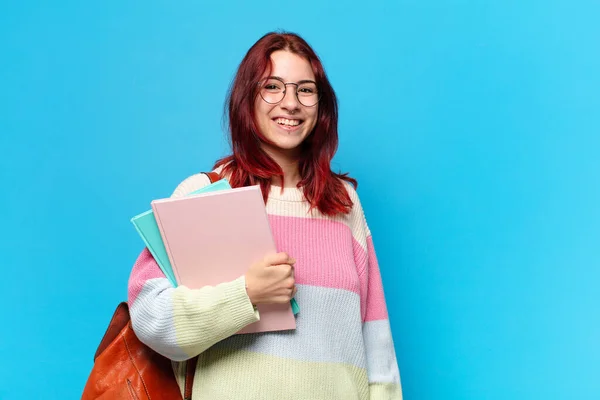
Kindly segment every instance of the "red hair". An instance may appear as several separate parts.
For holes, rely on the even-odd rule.
[[[271,186],[271,178],[280,176],[283,187],[283,172],[279,165],[261,148],[261,142],[268,141],[259,130],[255,118],[255,101],[259,88],[257,84],[265,72],[271,68],[271,54],[276,51],[285,50],[300,56],[307,60],[311,65],[321,97],[319,103],[317,122],[313,130],[303,143],[299,169],[301,180],[297,187],[303,187],[304,195],[312,208],[317,208],[321,213],[331,216],[341,213],[348,214],[354,205],[342,181],[350,182],[356,189],[357,181],[345,174],[331,172],[330,163],[338,147],[338,109],[336,95],[327,77],[321,62],[316,54],[306,41],[296,34],[271,32],[259,39],[248,51],[240,65],[229,92],[226,109],[229,119],[230,140],[233,154],[219,160],[215,163],[215,168],[223,166],[222,174],[228,176],[232,188],[259,184],[266,202]]]

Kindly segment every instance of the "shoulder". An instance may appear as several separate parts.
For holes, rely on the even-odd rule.
[[[173,198],[182,197],[192,192],[200,189],[207,186],[211,183],[210,178],[204,172],[200,172],[195,174],[188,177],[178,184],[171,196]],[[220,166],[211,171],[209,170],[205,172],[215,172],[221,175],[224,167]]]
[[[188,177],[179,183],[173,192],[170,198],[177,198],[182,197],[192,192],[202,188],[210,184],[210,180],[205,173],[198,173]]]
[[[370,233],[366,219],[364,210],[358,193],[354,186],[350,183],[344,180],[341,180],[353,204],[350,213],[346,215],[346,218],[350,227],[353,232],[360,232],[365,236],[369,235]]]
[[[353,205],[352,206],[351,214],[362,214],[364,213],[361,201],[358,193],[356,189],[353,184],[340,178],[338,178],[341,182],[347,193]]]
[[[345,189],[354,205],[358,205],[360,208],[360,199],[356,189],[355,188],[351,183],[347,181],[340,178],[338,178],[342,183]]]

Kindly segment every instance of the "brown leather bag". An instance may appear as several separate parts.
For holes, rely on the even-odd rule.
[[[118,306],[94,356],[94,365],[86,383],[81,400],[173,400],[182,399],[180,390],[174,375],[171,361],[153,350],[141,342],[136,336],[132,328],[128,306],[126,302],[122,302]],[[196,367],[197,356],[186,362],[186,371],[183,400],[191,399],[194,375]],[[215,182],[219,177],[218,173],[207,173],[211,182]]]
[[[94,365],[83,392],[82,400],[153,400],[162,399],[167,400],[182,399],[181,393],[173,372],[171,361],[165,357],[155,352],[139,340],[132,329],[127,302],[122,302],[118,306],[111,320],[108,328],[94,356]],[[191,399],[191,393],[197,357],[187,360],[184,399]]]

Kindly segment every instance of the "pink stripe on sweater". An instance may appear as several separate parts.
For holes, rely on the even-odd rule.
[[[388,315],[382,282],[379,266],[371,235],[367,239],[368,264],[367,269],[361,277],[361,310],[364,322],[388,319]]]
[[[128,302],[130,307],[137,298],[142,289],[145,282],[150,279],[157,278],[167,278],[164,274],[147,248],[143,250],[137,259],[130,275],[128,286]]]
[[[368,276],[367,270],[368,268],[368,255],[362,246],[355,241],[353,248],[355,260],[359,274],[360,284],[360,298],[361,314],[363,322],[365,318],[367,310],[367,304],[368,282],[367,276]]]
[[[269,219],[278,251],[287,253],[296,259],[295,272],[296,283],[310,285],[348,290],[360,294],[360,283],[354,254],[360,246],[356,243],[348,226],[342,223],[329,220],[269,215]]]

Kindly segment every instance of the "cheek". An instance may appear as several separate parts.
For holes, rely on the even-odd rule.
[[[264,115],[264,111],[261,103],[257,100],[255,101],[254,108],[255,116],[259,119],[263,117]]]
[[[263,128],[268,124],[270,120],[269,113],[272,109],[262,102],[263,101],[255,103],[255,115],[258,125]]]
[[[311,132],[316,125],[318,118],[318,109],[316,108],[310,117],[311,122],[310,123],[310,130]]]

